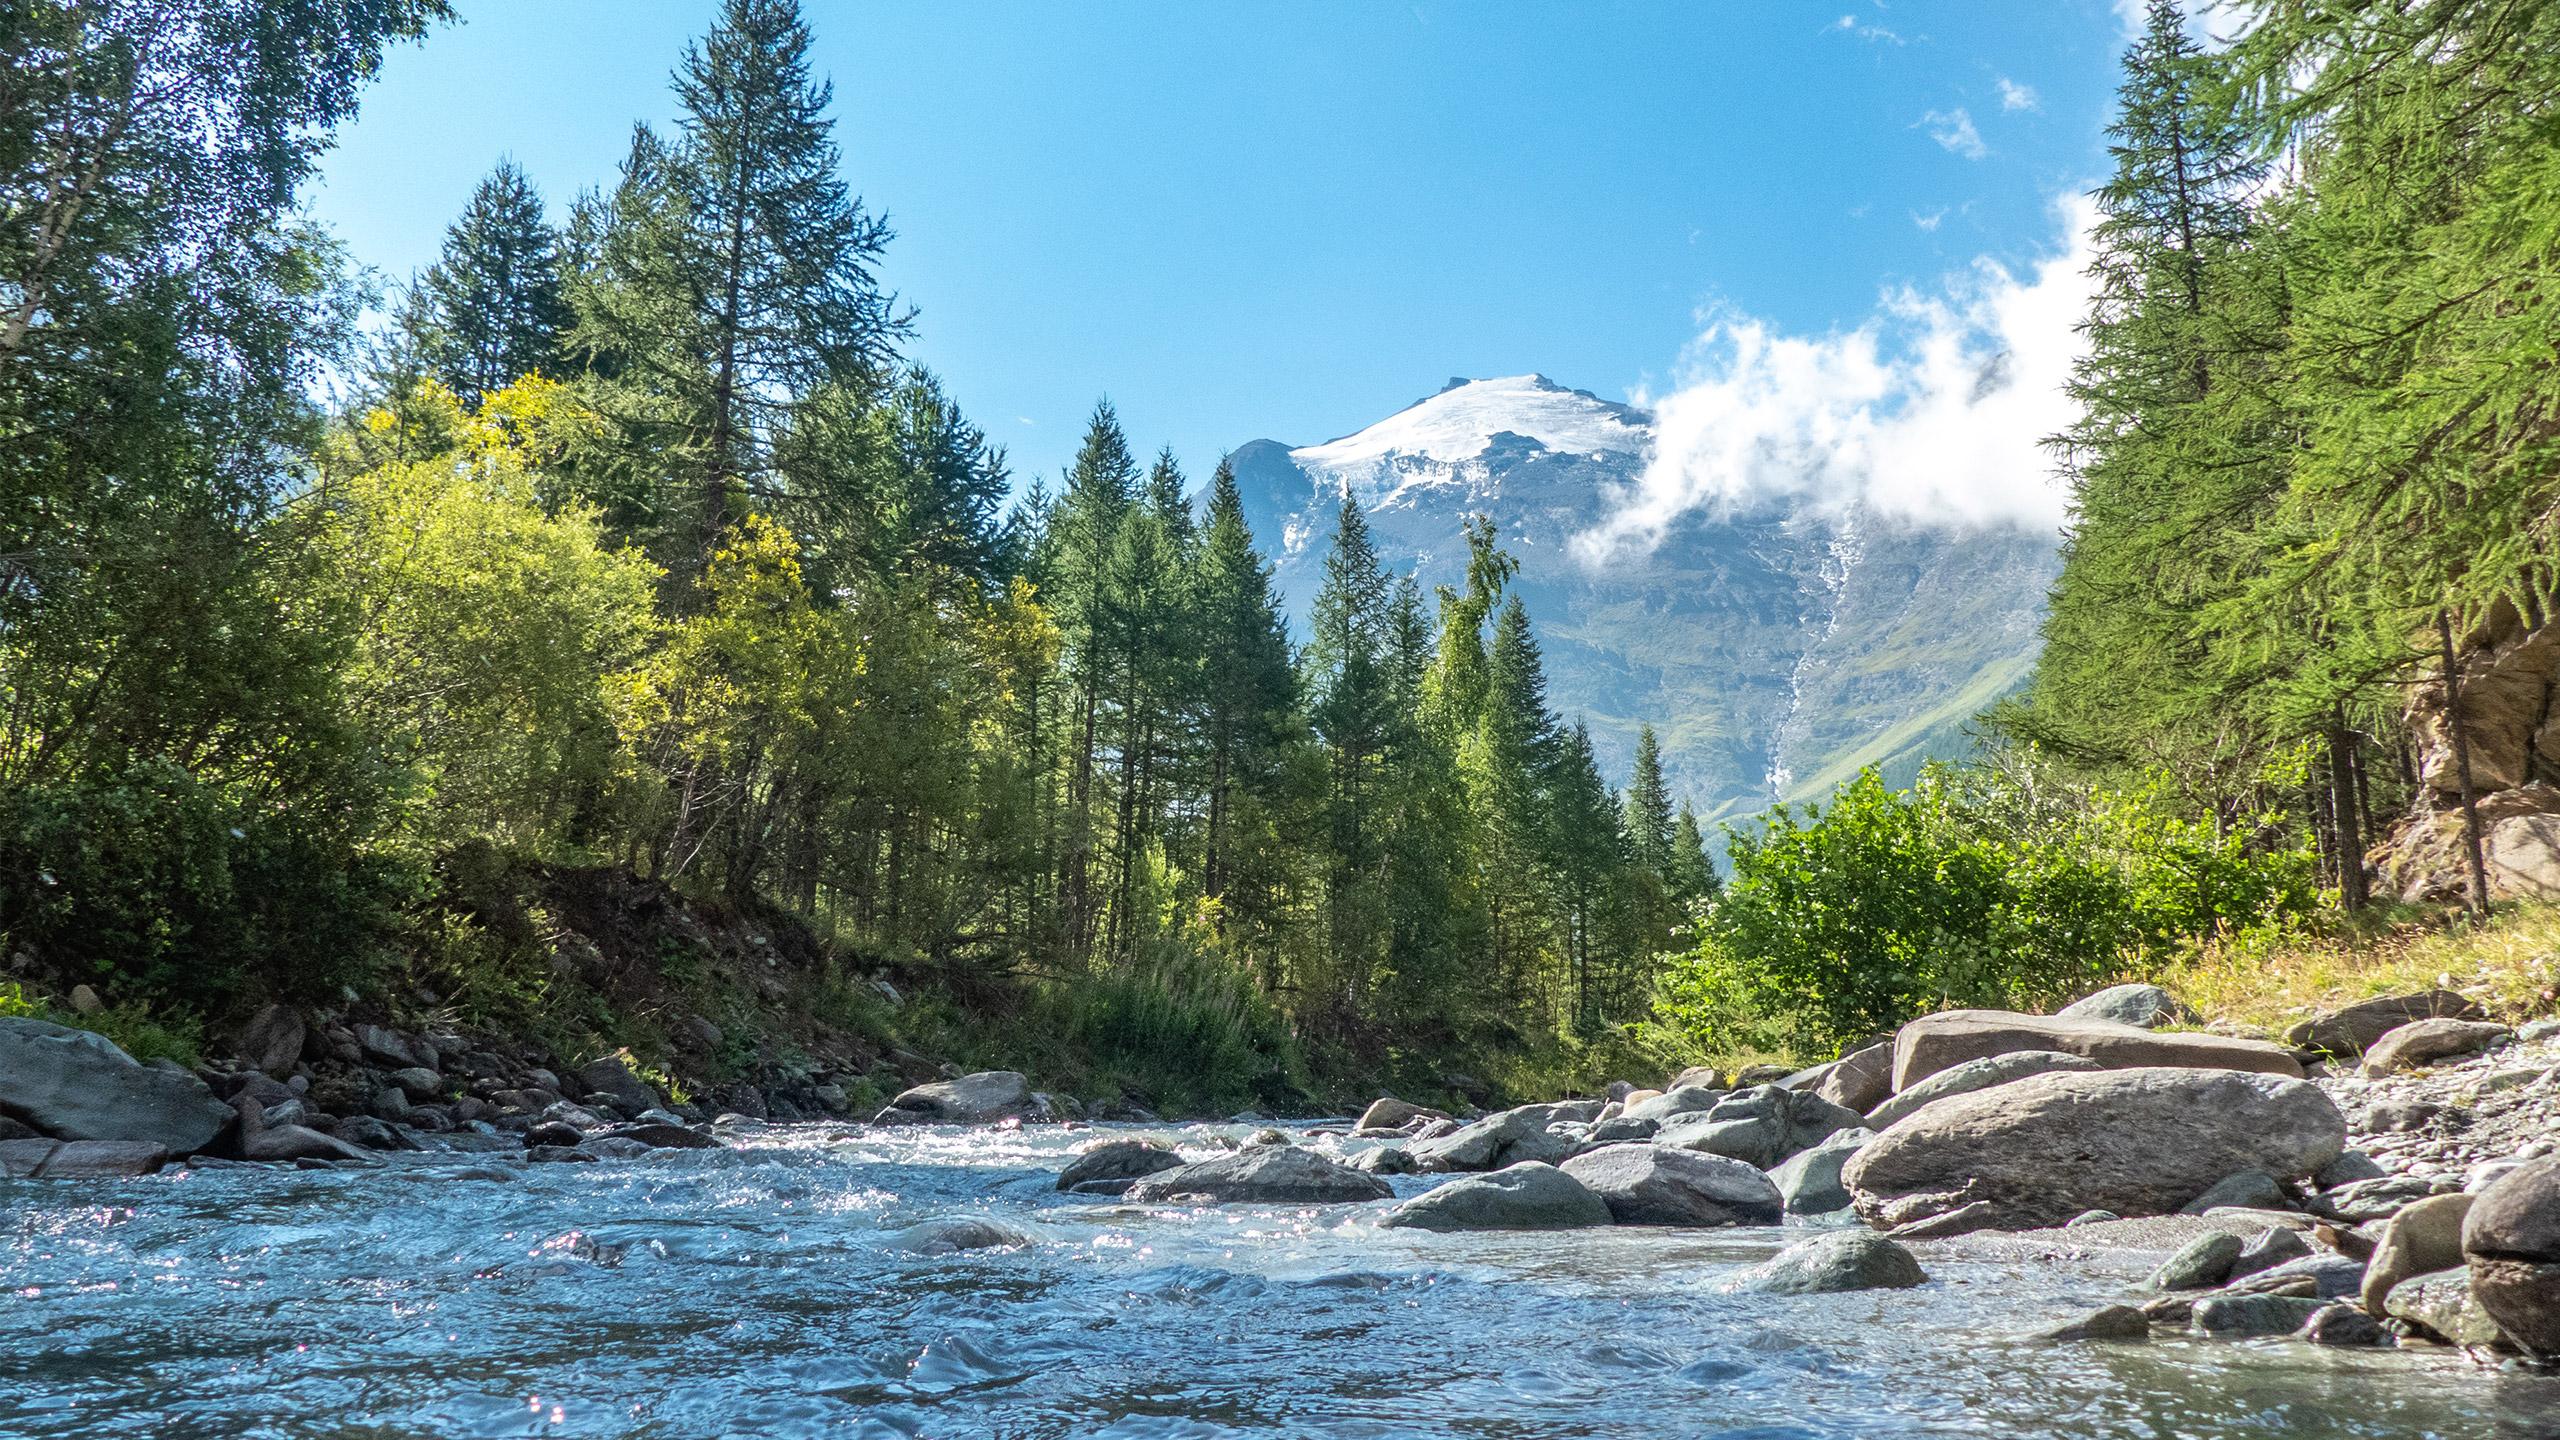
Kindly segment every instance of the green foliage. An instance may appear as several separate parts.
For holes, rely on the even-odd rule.
[[[2024,793],[1994,772],[1931,767],[1909,791],[1891,791],[1870,771],[1822,806],[1772,811],[1759,830],[1732,836],[1730,876],[1705,914],[1699,948],[1667,977],[1659,1006],[1664,1017],[1720,1049],[1756,1046],[1813,1056],[1892,1028],[1915,1014],[1950,1005],[2004,1008],[2049,1003],[2112,978],[2158,966],[2183,940],[2306,914],[2317,901],[2315,858],[2297,845],[2272,845],[2252,828],[2218,833],[2212,823],[2179,818],[2158,795]]]
[[[0,1018],[30,1018],[102,1035],[140,1063],[165,1060],[192,1067],[200,1057],[201,1032],[197,1022],[185,1017],[158,1018],[149,1005],[138,1002],[111,1005],[90,1014],[36,1000],[15,982],[0,982]]]

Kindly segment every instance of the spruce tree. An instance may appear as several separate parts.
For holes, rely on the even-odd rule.
[[[1683,905],[1692,906],[1714,895],[1721,882],[1706,849],[1702,827],[1689,803],[1684,799],[1673,827],[1668,877],[1671,894]]]
[[[1201,661],[1200,722],[1205,755],[1207,811],[1203,834],[1202,887],[1206,897],[1226,901],[1239,864],[1238,811],[1254,804],[1268,811],[1285,763],[1285,752],[1296,728],[1296,683],[1286,631],[1273,590],[1271,567],[1255,547],[1231,464],[1222,461],[1212,478],[1205,532],[1201,539],[1193,587],[1197,609],[1197,650]],[[1260,909],[1265,902],[1260,886],[1241,898],[1241,908]]]
[[[513,161],[502,161],[479,185],[446,237],[438,262],[419,275],[401,322],[420,364],[468,404],[527,375],[555,375],[560,369],[560,346],[571,318],[562,294],[563,253],[560,233],[549,223],[541,196]]]
[[[1639,727],[1629,787],[1625,796],[1624,821],[1635,861],[1659,877],[1669,878],[1673,853],[1674,827],[1673,811],[1662,773],[1657,735],[1650,723]]]

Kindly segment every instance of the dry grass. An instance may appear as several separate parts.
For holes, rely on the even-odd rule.
[[[2272,1037],[2316,1011],[2376,995],[2439,987],[2465,992],[2501,1020],[2517,1021],[2549,1012],[2560,997],[2560,905],[2536,904],[2499,909],[2487,927],[2475,930],[2454,917],[2440,917],[2370,936],[2296,937],[2273,941],[2243,937],[2209,943],[2159,980],[2201,1016]]]

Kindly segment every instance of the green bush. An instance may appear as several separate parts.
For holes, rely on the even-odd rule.
[[[2305,848],[2259,844],[2248,826],[2225,831],[2175,817],[2152,797],[2095,792],[2043,796],[1990,769],[1928,768],[1908,791],[1892,791],[1870,770],[1819,807],[1774,809],[1757,832],[1732,835],[1729,879],[1702,919],[1700,946],[1663,977],[1661,1016],[1718,1050],[1767,1049],[1818,1056],[1936,1007],[2042,1005],[2164,960],[2180,940],[2307,913],[2317,901],[2316,860]]]
[[[62,985],[88,980],[111,998],[143,997],[176,1010],[208,1013],[272,995],[320,997],[360,978],[382,943],[391,909],[409,890],[410,873],[399,861],[353,844],[338,817],[241,800],[165,761],[144,761],[110,777],[0,794],[0,948],[29,955]]]
[[[1102,1080],[1144,1093],[1158,1105],[1186,1109],[1220,1109],[1234,1104],[1279,1102],[1297,1091],[1298,1055],[1285,1021],[1249,978],[1217,956],[1176,952],[1056,988],[1048,1002],[1064,1036]]]

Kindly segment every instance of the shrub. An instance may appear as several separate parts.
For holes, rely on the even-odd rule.
[[[2265,846],[2245,827],[2225,832],[2173,816],[2151,796],[2085,792],[2055,798],[2023,794],[1998,772],[1931,766],[1908,791],[1893,791],[1869,770],[1820,807],[1773,809],[1758,832],[1732,835],[1730,878],[1703,918],[1699,947],[1663,977],[1661,1015],[1720,1050],[1763,1048],[1818,1055],[1940,1006],[2038,1004],[2163,961],[2181,940],[2308,912],[2317,899],[2315,859],[2299,846]]]

